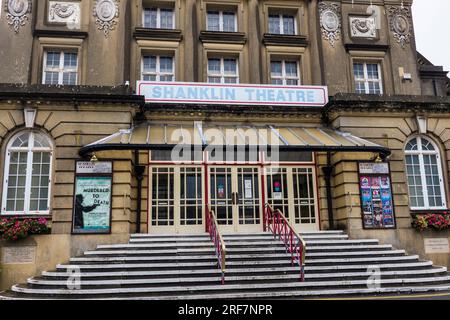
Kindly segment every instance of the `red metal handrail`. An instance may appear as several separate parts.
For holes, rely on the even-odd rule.
[[[222,274],[221,283],[224,284],[225,280],[226,255],[226,248],[225,243],[222,236],[219,231],[217,220],[214,212],[207,209],[206,220],[206,227],[211,239],[214,243],[215,251],[218,261],[218,266],[221,270]]]
[[[304,281],[304,273],[306,244],[302,237],[296,232],[291,224],[279,209],[275,210],[268,204],[266,204],[264,215],[264,231],[271,231],[274,235],[275,239],[278,236],[280,240],[284,243],[288,252],[291,253],[291,260],[292,264],[297,263],[300,268],[300,281]]]

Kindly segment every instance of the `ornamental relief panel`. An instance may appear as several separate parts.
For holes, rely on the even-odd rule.
[[[48,6],[48,13],[47,20],[49,23],[66,24],[69,29],[79,29],[81,23],[80,18],[81,20],[81,10],[79,2],[71,2],[53,1],[49,1]]]
[[[31,9],[32,5],[31,0],[6,0],[5,4],[6,18],[9,25],[11,25],[15,32],[18,33],[21,26],[25,26],[27,21],[29,20],[29,14],[31,14]]]
[[[319,6],[320,24],[323,38],[328,41],[329,41],[330,45],[334,47],[337,40],[339,40],[341,33],[341,10],[340,5],[335,3],[331,3],[321,2]]]
[[[118,4],[120,0],[96,0],[94,6],[93,11],[93,15],[98,29],[103,31],[106,39],[111,31],[114,30],[118,20],[119,16],[119,6]]]
[[[350,36],[353,38],[376,39],[377,37],[376,21],[374,17],[367,17],[349,16],[350,30]]]
[[[393,34],[394,39],[400,44],[403,49],[406,45],[409,44],[412,36],[413,30],[411,19],[412,18],[410,9],[406,7],[398,7],[392,6],[388,8],[388,12],[390,23],[390,30]]]

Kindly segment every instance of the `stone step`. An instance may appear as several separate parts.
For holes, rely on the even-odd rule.
[[[137,264],[85,265],[57,265],[58,273],[69,269],[75,271],[79,269],[82,275],[87,270],[100,270],[94,274],[107,273],[111,273],[110,269],[123,269],[118,273],[136,272],[134,273],[145,272],[156,272],[155,270],[147,271],[151,269],[159,269],[163,268],[163,270],[157,270],[158,273],[175,274],[181,273],[182,274],[214,272],[220,272],[216,263],[203,263],[201,264],[184,263],[180,264],[175,264],[175,270],[166,270],[174,265],[172,264]],[[366,270],[372,267],[371,265],[350,265],[313,266],[305,266],[305,272],[325,272],[334,271],[336,272]],[[400,263],[392,263],[382,264],[382,263],[375,265],[382,270],[389,270],[394,269],[398,270],[423,269],[432,267],[432,261],[406,262],[401,261]],[[243,267],[233,268],[227,265],[226,272],[233,272],[237,273],[242,272],[265,272],[269,270],[279,270],[282,272],[297,271],[299,266],[293,266],[289,263],[285,266],[267,267],[262,263],[256,268],[245,268]],[[196,268],[203,267],[208,269],[182,269],[180,268]],[[129,271],[133,269],[146,269],[143,271]]]
[[[145,283],[156,283],[160,284],[182,282],[213,282],[221,278],[221,271],[217,269],[202,273],[170,273],[166,272],[162,274],[158,272],[118,272],[80,273],[76,275],[77,279],[81,280],[83,285],[101,285],[116,284],[121,280],[133,280],[128,284],[135,284],[140,283],[135,280],[145,280]],[[242,281],[287,280],[297,280],[299,276],[299,267],[288,269],[284,272],[274,269],[268,274],[260,274],[256,273],[251,270],[245,273],[234,270],[228,270],[226,273],[226,279],[227,283],[231,282]],[[447,268],[443,267],[437,267],[437,268],[410,270],[384,271],[380,270],[378,275],[382,278],[387,278],[394,277],[398,278],[411,276],[418,277],[426,277],[432,275],[447,275]],[[309,270],[305,275],[305,279],[327,280],[349,278],[347,279],[366,278],[373,275],[375,271],[366,269],[365,271],[353,272],[314,273]],[[54,285],[63,285],[68,283],[64,280],[73,279],[74,274],[70,273],[54,272],[43,272],[41,277],[30,278],[29,284],[45,284],[35,280],[55,281]],[[118,280],[113,283],[107,281],[112,280]],[[94,280],[98,282],[88,282]]]
[[[358,262],[359,263],[371,263],[376,264],[384,262],[391,262],[398,261],[396,262],[405,261],[419,261],[419,255],[412,255],[410,256],[400,256],[380,257],[358,258],[351,258],[329,259],[310,259],[305,261],[305,264],[315,265],[316,264],[346,264]]]
[[[80,272],[76,274],[77,277],[84,278],[132,278],[139,277],[161,279],[172,277],[207,277],[213,275],[220,275],[222,270],[216,269],[201,270],[143,271],[103,272]],[[352,275],[372,275],[373,268],[369,271],[368,266],[361,266],[357,269],[356,266],[352,268],[337,270],[323,270],[320,268],[306,267],[306,277],[326,277]],[[273,268],[237,269],[226,269],[226,276],[232,276],[254,274],[267,274],[272,275],[289,274],[293,274],[297,275],[299,271],[299,266],[293,267]],[[440,267],[423,269],[401,270],[394,271],[378,266],[380,271],[383,276],[406,275],[416,275],[448,272],[446,267]],[[53,272],[43,271],[42,277],[51,279],[52,278],[62,279],[74,276],[74,273],[66,272]],[[336,271],[332,273],[326,271]]]
[[[59,295],[63,296],[86,295],[109,295],[138,294],[151,294],[158,295],[170,293],[178,295],[184,293],[195,292],[199,293],[204,292],[218,292],[222,293],[231,292],[236,292],[248,290],[254,291],[279,290],[285,291],[290,290],[308,290],[322,288],[363,287],[367,287],[367,280],[351,280],[349,281],[313,281],[282,283],[242,284],[209,285],[205,286],[200,285],[188,286],[160,287],[138,287],[130,288],[126,287],[114,288],[78,289],[74,290],[68,289],[50,289],[32,288],[22,285],[14,285],[11,290],[17,293],[24,293],[42,295]],[[382,279],[377,282],[381,287],[387,286],[410,285],[414,284],[417,285],[444,284],[450,286],[450,276],[437,276],[439,277],[415,278],[391,279]]]
[[[79,279],[81,287],[108,286],[146,285],[162,285],[196,283],[196,284],[207,283],[215,284],[221,281],[221,276],[212,274],[205,277],[182,277],[160,278],[151,278],[141,277],[137,279],[126,278],[112,279],[111,278],[94,280],[84,279]],[[298,281],[300,276],[297,269],[297,273],[262,275],[242,275],[236,276],[226,273],[225,280],[227,284],[238,282],[240,283],[251,282],[285,282]],[[381,272],[377,275],[382,279],[386,279],[394,277],[398,279],[405,277],[435,277],[438,275],[444,276],[447,270],[446,268],[435,268],[437,269],[408,271],[386,272]],[[341,273],[305,274],[305,280],[326,281],[342,279],[354,280],[373,276],[374,272],[351,272],[349,273]],[[66,280],[62,279],[53,279],[46,277],[36,277],[28,279],[27,283],[34,286],[60,286],[65,287],[68,283],[67,279],[72,279],[73,275],[68,274]]]
[[[323,245],[330,246],[353,245],[355,246],[368,245],[376,245],[380,242],[376,239],[364,239],[352,240],[348,239],[346,240],[312,240],[306,241],[305,240],[307,248],[309,246],[319,246]]]
[[[252,291],[244,291],[233,293],[220,293],[172,295],[149,296],[143,295],[92,297],[81,297],[80,300],[176,300],[198,300],[221,299],[276,299],[299,298],[305,298],[347,296],[370,296],[396,294],[419,294],[443,292],[450,290],[450,285],[436,285],[434,286],[397,286],[377,288],[355,288],[331,289],[298,291],[262,291],[258,292]],[[49,300],[68,299],[66,297],[35,295],[31,294],[23,295],[18,295],[12,292],[7,292],[0,295],[0,300],[32,300],[36,299],[45,300]]]
[[[185,234],[187,233],[179,234],[175,234],[171,233],[165,234],[147,234],[143,233],[135,234],[131,234],[129,238],[152,238],[154,239],[159,238],[168,239],[175,238],[173,239],[182,238],[193,238],[208,237],[209,239],[209,234],[205,232],[206,233]],[[256,232],[252,233],[222,233],[222,236],[232,238],[232,237],[253,236],[273,236],[272,232]],[[341,230],[325,230],[323,231],[298,232],[301,236],[312,235],[340,235],[345,233]]]
[[[161,257],[147,257],[143,256],[131,257],[127,256],[117,257],[83,257],[71,258],[69,262],[84,263],[97,263],[102,262],[106,263],[117,262],[129,262],[144,263],[148,261],[152,261],[161,264],[165,262],[174,264],[181,262],[193,262],[193,261],[214,263],[218,258],[214,255],[205,257],[191,256]],[[305,264],[342,264],[356,262],[366,262],[374,263],[390,261],[402,261],[417,260],[420,258],[416,255],[408,256],[395,256],[377,256],[362,258],[360,257],[342,258],[315,257],[315,259],[309,258],[305,259]],[[291,255],[286,253],[284,254],[275,254],[263,256],[259,254],[253,257],[236,255],[227,259],[226,264],[250,264],[258,262],[272,264],[283,264],[290,263]],[[267,260],[267,258],[282,258],[285,260]],[[254,258],[252,260],[248,258]]]
[[[176,249],[154,250],[130,250],[103,250],[87,251],[83,254],[86,256],[157,256],[167,258],[167,256],[191,256],[196,255],[199,257],[210,256],[215,253],[214,248],[203,248],[201,249]],[[364,251],[344,250],[336,251],[311,249],[307,248],[306,253],[307,258],[312,257],[325,256],[323,257],[336,256],[351,256],[382,255],[392,255],[405,254],[405,250],[377,250],[368,250]],[[232,258],[240,255],[244,255],[243,258],[247,257],[274,257],[266,254],[286,253],[287,249],[284,247],[274,248],[270,247],[264,248],[237,248],[227,249],[226,257]]]
[[[210,239],[208,234],[207,236],[185,237],[186,236],[174,237],[134,237],[130,238],[129,243],[151,243],[162,242],[166,243],[189,242],[206,242]],[[274,239],[273,235],[269,234],[260,235],[259,233],[255,235],[223,236],[224,242],[233,242],[250,241],[248,240],[257,241],[266,241]],[[306,235],[302,238],[306,241],[305,242],[317,240],[344,240],[348,239],[348,235],[342,234],[331,234],[329,235],[315,234],[313,235]]]
[[[189,248],[208,248],[214,245],[209,242],[207,243],[197,243],[193,244],[187,243],[182,244],[178,243],[176,245],[172,244],[154,245],[156,244],[128,244],[106,245],[101,245],[97,246],[97,250],[118,250],[118,251],[126,249],[135,250],[154,250],[167,249],[180,248],[178,249]],[[235,243],[231,244],[227,243],[226,246],[227,252],[237,251],[246,249],[250,250],[267,251],[271,251],[286,250],[285,245],[278,241],[267,243],[251,242]],[[335,246],[319,245],[315,246],[308,243],[306,247],[307,251],[326,251],[361,250],[391,250],[393,245],[381,245],[363,244],[359,246],[353,245],[333,245]]]
[[[86,257],[76,257],[69,260],[72,262],[120,261],[160,261],[187,260],[191,261],[206,260],[213,260],[217,259],[213,249],[201,254],[197,252],[194,254],[189,254],[189,251],[179,251],[175,250],[170,254],[169,250],[165,255],[151,255],[151,251],[138,250],[138,251],[125,250],[118,253],[115,251],[94,251],[85,253]],[[405,255],[405,250],[386,250],[382,251],[371,251],[327,252],[312,252],[306,254],[306,264],[309,260],[316,259],[326,259],[334,257],[375,257],[398,256]],[[238,253],[227,253],[226,257],[226,261],[243,260],[251,260],[282,259],[291,258],[291,254],[287,252],[279,253],[248,253],[244,254]]]

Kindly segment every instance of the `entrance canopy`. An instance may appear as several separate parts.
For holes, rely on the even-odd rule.
[[[179,123],[174,124],[166,123],[155,123],[147,122],[128,129],[123,129],[109,136],[85,146],[80,149],[80,155],[85,156],[95,151],[114,150],[167,150],[179,145],[205,149],[210,147],[243,148],[278,148],[282,151],[333,151],[356,152],[374,152],[386,155],[391,153],[389,149],[351,134],[324,127],[311,126],[246,124],[240,125],[218,124],[201,122]]]

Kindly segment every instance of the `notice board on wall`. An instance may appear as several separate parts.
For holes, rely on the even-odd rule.
[[[80,234],[95,233],[99,233],[103,234],[111,232],[111,210],[112,188],[112,162],[86,162],[78,161],[76,164],[76,171],[74,197],[74,204],[72,224],[72,233]]]
[[[392,189],[389,164],[387,163],[365,162],[360,162],[358,165],[359,179],[359,184],[361,200],[362,220],[364,229],[391,229],[396,228]]]

